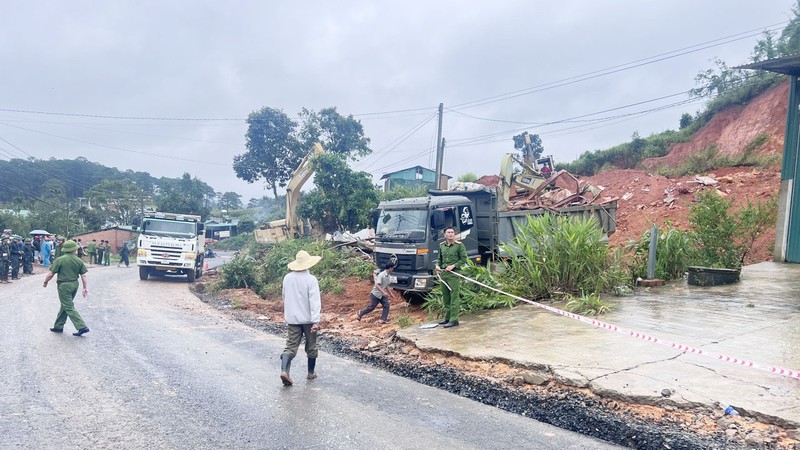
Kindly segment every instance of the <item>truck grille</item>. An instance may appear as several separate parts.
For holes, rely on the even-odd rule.
[[[401,272],[416,271],[416,259],[417,255],[401,255],[397,255],[397,265],[394,271]],[[385,264],[390,263],[392,255],[387,253],[376,253],[376,262],[379,268],[383,268]]]

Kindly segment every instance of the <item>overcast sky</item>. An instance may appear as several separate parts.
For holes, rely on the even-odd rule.
[[[546,152],[559,161],[572,161],[585,151],[603,149],[629,140],[635,130],[642,136],[677,127],[682,112],[696,113],[702,103],[684,103],[699,71],[713,67],[716,56],[733,66],[746,63],[762,29],[781,30],[792,16],[793,0],[696,0],[644,1],[581,0],[405,1],[102,1],[67,0],[57,1],[2,0],[0,16],[0,158],[83,158],[122,170],[147,171],[154,176],[179,177],[187,171],[220,192],[235,191],[246,200],[266,195],[262,181],[250,184],[236,178],[231,166],[233,156],[244,152],[245,117],[264,106],[279,108],[294,118],[303,107],[317,111],[330,105],[361,120],[375,153],[352,166],[371,173],[377,183],[382,174],[417,165],[435,168],[436,108],[444,102],[445,173],[455,177],[471,171],[479,176],[498,173],[502,154],[513,150],[512,136],[524,130],[541,135]]]

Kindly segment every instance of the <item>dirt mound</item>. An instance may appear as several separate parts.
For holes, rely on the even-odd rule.
[[[715,115],[708,124],[695,134],[689,142],[676,144],[666,156],[645,159],[640,166],[646,170],[653,170],[659,167],[679,167],[690,157],[713,145],[717,146],[717,156],[726,156],[733,159],[743,156],[747,146],[763,135],[767,135],[769,139],[752,154],[762,156],[782,155],[783,150],[789,85],[787,80],[765,92],[744,107],[738,106],[729,108]]]
[[[719,182],[718,186],[705,186],[693,176],[670,178],[638,170],[609,170],[595,176],[581,178],[596,186],[603,188],[603,197],[619,197],[617,213],[617,231],[609,239],[611,245],[615,247],[640,238],[643,232],[654,224],[661,227],[668,223],[679,229],[690,230],[689,213],[699,191],[706,189],[718,189],[720,194],[734,200],[734,207],[746,204],[748,200],[754,203],[763,202],[777,195],[780,187],[780,166],[766,169],[757,169],[749,167],[722,168],[705,175]],[[757,240],[752,253],[748,255],[748,263],[772,260],[772,252],[776,229],[771,228]]]

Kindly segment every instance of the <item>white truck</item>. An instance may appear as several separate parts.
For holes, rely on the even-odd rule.
[[[140,280],[147,280],[149,276],[173,274],[186,274],[189,283],[202,276],[204,260],[204,225],[199,216],[195,215],[157,212],[145,212],[142,221],[138,244],[137,262]]]

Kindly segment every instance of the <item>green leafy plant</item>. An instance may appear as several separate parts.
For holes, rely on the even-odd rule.
[[[461,311],[464,315],[480,310],[514,306],[516,302],[514,298],[488,290],[468,281],[462,280],[460,285]],[[469,263],[461,272],[464,276],[474,279],[490,286],[499,286],[500,282],[497,278],[497,273],[493,272],[490,268]],[[425,302],[422,307],[426,310],[430,318],[443,316],[444,305],[441,287],[437,286],[425,296]]]
[[[564,298],[567,300],[565,307],[568,311],[587,316],[595,316],[611,311],[611,306],[602,299],[599,294],[592,293],[590,294],[582,294],[579,296],[573,296],[569,294]]]
[[[614,287],[631,283],[619,259],[609,253],[607,242],[603,239],[602,232],[593,221],[545,214],[537,217],[529,217],[527,223],[519,228],[518,234],[512,243],[503,245],[501,252],[512,257],[510,262],[505,264],[501,274],[502,283],[512,292],[526,298],[537,299],[572,293],[585,292],[596,293],[612,291]]]
[[[251,256],[245,255],[241,255],[233,258],[225,264],[219,270],[219,276],[214,289],[228,289],[249,288],[257,291],[263,286],[263,282],[256,268],[256,260]]]
[[[715,190],[706,190],[697,195],[700,202],[693,207],[690,213],[690,220],[693,225],[697,243],[697,252],[691,265],[720,268],[738,269],[742,266],[756,239],[769,227],[774,225],[777,205],[774,198],[764,203],[759,202],[754,204],[748,200],[744,206],[735,211],[731,211],[733,201],[721,197]]]
[[[655,278],[667,280],[681,278],[686,271],[695,253],[695,240],[692,233],[676,229],[668,223],[660,229],[656,244]],[[626,250],[632,254],[628,263],[632,278],[648,278],[648,268],[649,250],[652,228],[643,233],[639,241],[633,241],[626,246]]]

